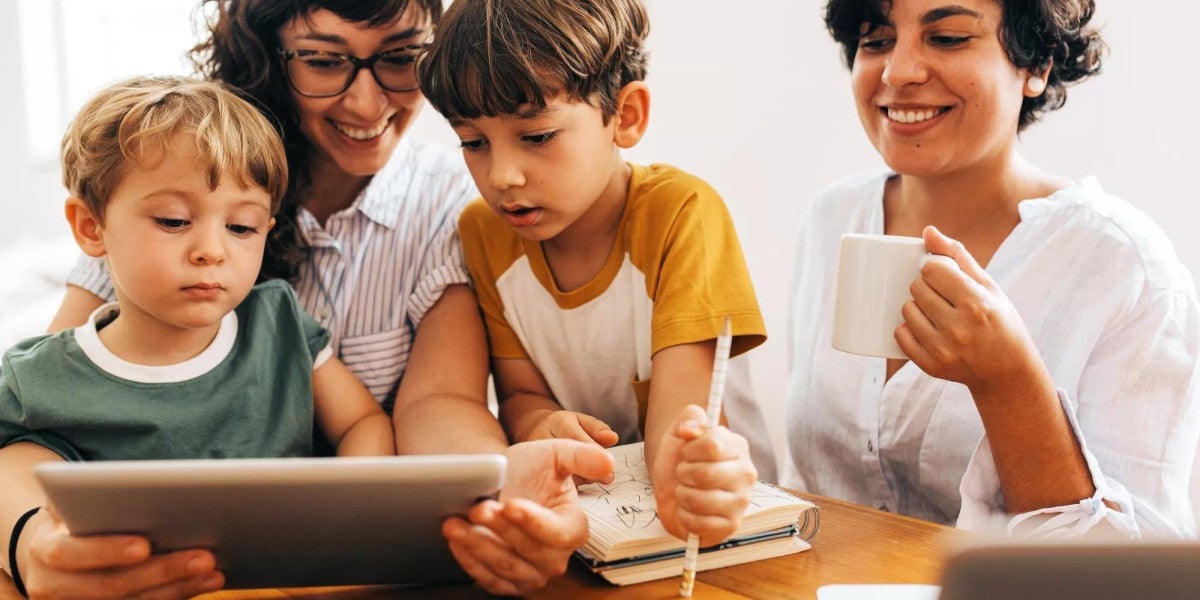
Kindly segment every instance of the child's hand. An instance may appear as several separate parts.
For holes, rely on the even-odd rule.
[[[652,470],[659,517],[667,531],[685,541],[689,533],[699,534],[701,547],[721,542],[736,530],[749,501],[751,488],[757,478],[757,472],[750,459],[748,443],[744,438],[722,426],[706,431],[704,427],[705,413],[699,406],[688,405],[662,437]]]
[[[587,541],[588,524],[569,476],[582,477],[608,483],[613,480],[613,457],[592,442],[557,440],[514,444],[505,452],[509,462],[508,476],[498,502],[489,500],[478,503],[471,509],[467,518],[451,517],[443,523],[442,531],[449,541],[450,548],[460,565],[489,593],[504,595],[524,594],[544,586],[550,578],[563,573],[573,552]]]
[[[603,447],[610,447],[618,441],[619,436],[604,422],[594,417],[574,411],[558,410],[551,411],[531,428],[525,441],[560,438],[565,439],[573,439],[585,442],[593,442]]]
[[[224,586],[224,577],[216,568],[215,559],[211,552],[204,550],[185,550],[151,556],[149,543],[144,537],[124,535],[72,537],[51,507],[45,507],[31,518],[21,535],[18,557],[18,568],[30,598],[122,598],[126,597],[185,598],[219,589]]]

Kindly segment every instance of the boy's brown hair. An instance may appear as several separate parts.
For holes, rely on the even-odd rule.
[[[437,27],[435,39],[418,67],[420,86],[433,107],[449,119],[518,114],[530,108],[545,108],[547,99],[561,94],[598,106],[606,121],[615,114],[617,94],[625,84],[645,79],[647,56],[642,44],[649,32],[649,19],[641,0],[454,0]]]
[[[198,156],[207,164],[209,188],[215,189],[223,177],[231,177],[243,187],[257,186],[267,191],[271,198],[272,215],[277,211],[287,186],[287,162],[282,143],[275,128],[260,111],[221,84],[182,77],[139,77],[117,83],[98,92],[77,113],[63,138],[60,155],[64,185],[72,196],[81,198],[101,224],[111,194],[128,168],[147,160],[157,160],[176,134],[192,136]]]

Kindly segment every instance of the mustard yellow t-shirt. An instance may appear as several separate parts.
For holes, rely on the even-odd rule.
[[[649,386],[651,356],[665,347],[717,338],[727,315],[731,318],[734,337],[731,354],[740,354],[766,341],[765,328],[733,222],[720,196],[703,181],[670,165],[633,166],[628,197],[612,250],[600,272],[590,281],[569,293],[558,290],[539,242],[525,241],[480,199],[465,208],[459,224],[466,262],[484,315],[493,358],[529,358],[543,375],[555,399],[565,409],[589,414],[606,422],[626,443],[639,440]]]

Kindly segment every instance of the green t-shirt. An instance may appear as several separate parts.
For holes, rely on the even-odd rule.
[[[162,459],[304,456],[311,454],[313,426],[312,375],[315,359],[328,347],[330,334],[300,309],[292,288],[283,281],[272,281],[255,286],[245,300],[223,320],[215,340],[201,354],[178,365],[150,367],[126,362],[107,351],[96,333],[116,315],[116,304],[100,307],[83,327],[25,340],[7,352],[0,370],[0,447],[24,440],[42,445],[70,460]]]

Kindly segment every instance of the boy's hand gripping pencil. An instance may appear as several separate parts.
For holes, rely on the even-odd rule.
[[[721,412],[732,338],[730,317],[726,316],[722,330],[717,339],[706,417],[706,426],[709,430],[718,426]],[[699,549],[699,535],[691,533],[688,537],[683,563],[682,580],[679,595],[683,597],[691,597],[694,585]]]

